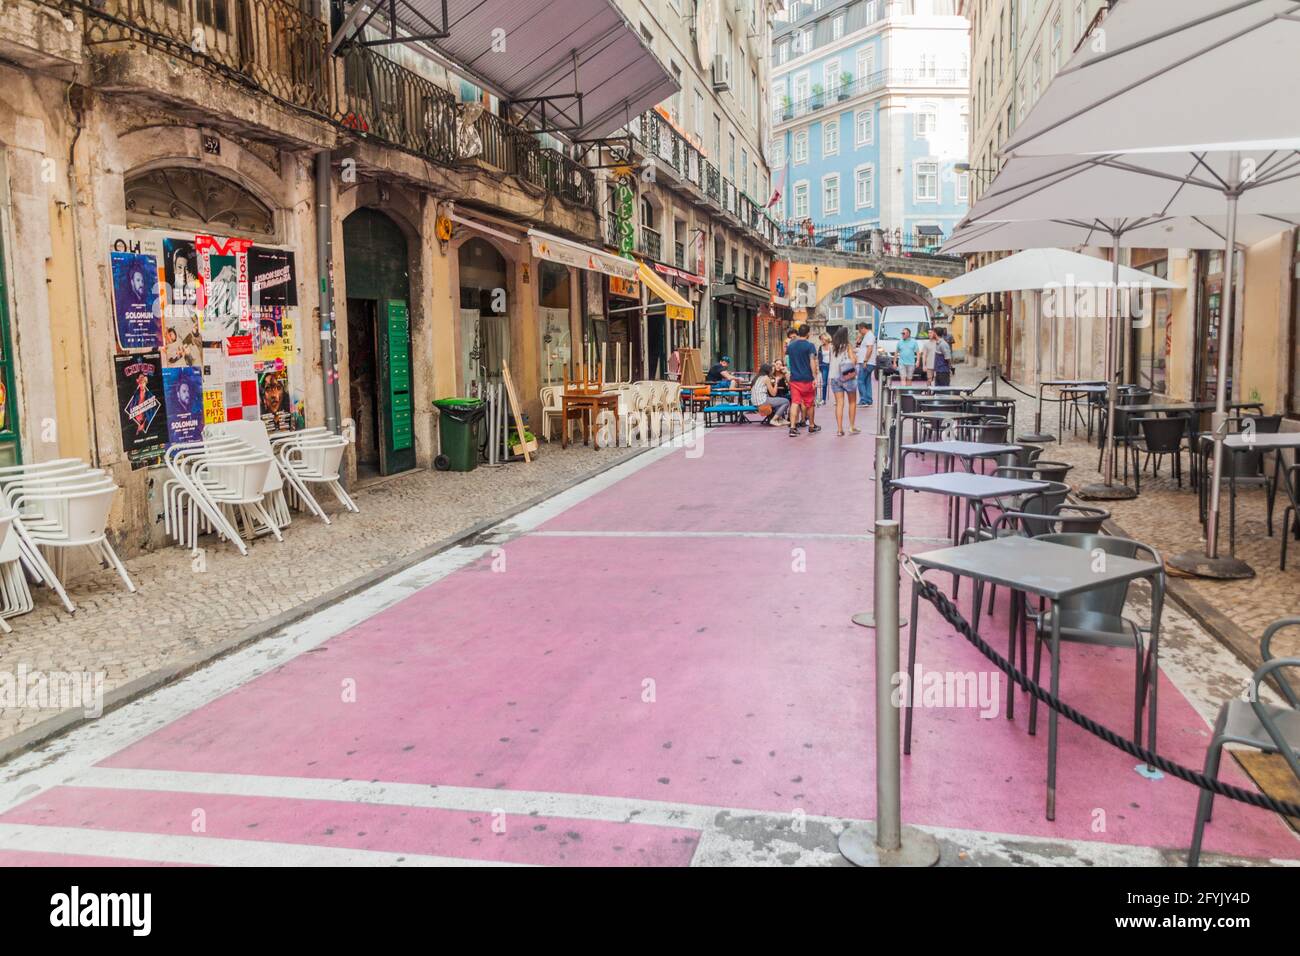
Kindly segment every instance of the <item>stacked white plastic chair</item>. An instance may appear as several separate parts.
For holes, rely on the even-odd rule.
[[[204,428],[204,436],[208,439],[233,438],[241,441],[257,452],[271,457],[273,466],[267,470],[267,475],[262,489],[264,496],[264,505],[281,530],[291,522],[291,514],[285,492],[286,479],[276,459],[271,437],[261,420],[249,420],[209,425]]]
[[[335,434],[323,426],[288,433],[271,435],[270,443],[274,449],[277,464],[285,481],[289,493],[301,507],[305,507],[327,524],[332,523],[310,490],[311,485],[325,485],[346,509],[355,513],[361,510],[341,485],[339,470],[344,452],[351,442],[347,436]]]
[[[178,543],[196,553],[199,533],[207,529],[232,542],[242,554],[248,554],[243,539],[266,533],[282,541],[278,523],[266,508],[266,488],[273,483],[270,473],[275,470],[274,455],[255,448],[237,436],[212,434],[200,442],[174,444],[167,451],[163,459],[173,477],[164,485],[165,528]]]
[[[552,423],[562,418],[563,413],[561,396],[563,391],[563,386],[548,385],[541,388],[540,393],[540,399],[542,407],[542,428],[543,436],[549,443],[552,439]],[[566,427],[565,423],[561,422],[561,428]]]
[[[0,469],[0,478],[16,550],[6,541],[0,543],[0,598],[5,604],[0,614],[7,616],[31,609],[31,598],[16,562],[24,564],[37,582],[48,584],[70,613],[76,610],[60,579],[65,566],[64,556],[69,548],[88,547],[103,566],[114,569],[130,592],[137,590],[107,538],[106,527],[118,487],[106,473],[72,458],[31,466],[16,466]]]

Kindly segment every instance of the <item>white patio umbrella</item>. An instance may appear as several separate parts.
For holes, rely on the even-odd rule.
[[[1043,290],[1069,286],[1106,289],[1118,296],[1119,288],[1175,288],[1177,284],[1153,275],[1086,255],[1057,248],[1031,248],[998,260],[933,288],[930,293],[936,297],[969,296],[1010,291],[1034,291],[1040,295],[1039,307],[1035,311],[1035,363],[1037,378],[1041,381],[1041,294]],[[1052,437],[1041,432],[1042,391],[1040,386],[1033,433],[1019,437],[1025,441],[1044,441]],[[950,242],[958,238],[956,231]]]
[[[1277,94],[1300,86],[1300,0],[1181,0],[1176,5],[1154,0],[1118,0],[1107,17],[1054,80],[1001,154],[1010,157],[1050,157],[1073,153],[1077,165],[1059,175],[1025,165],[998,185],[1004,196],[981,215],[995,219],[1042,219],[1063,216],[1198,215],[1216,212],[1202,203],[1215,193],[1226,207],[1225,256],[1228,274],[1221,314],[1230,320],[1233,308],[1232,266],[1239,212],[1300,213],[1300,132],[1291,109],[1278,107]],[[1205,554],[1177,555],[1168,563],[1190,573],[1215,577],[1247,577],[1255,573],[1244,561],[1217,555],[1228,356],[1231,350],[1231,321],[1225,321],[1221,333],[1214,428],[1214,462]],[[1059,206],[1043,201],[1055,190]]]

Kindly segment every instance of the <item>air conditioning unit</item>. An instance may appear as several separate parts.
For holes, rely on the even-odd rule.
[[[712,87],[715,93],[731,90],[731,64],[729,58],[723,54],[714,54],[712,69]]]

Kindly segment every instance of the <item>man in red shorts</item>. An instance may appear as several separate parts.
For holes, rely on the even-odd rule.
[[[809,325],[801,324],[796,331],[798,336],[788,344],[786,351],[790,378],[791,413],[789,435],[796,436],[801,423],[801,418],[806,417],[810,434],[819,431],[820,427],[815,425],[814,415],[816,391],[817,347],[809,341]]]

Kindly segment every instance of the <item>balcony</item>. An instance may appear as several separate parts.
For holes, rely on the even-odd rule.
[[[478,160],[582,207],[594,210],[595,173],[563,154],[543,147],[531,132],[487,111],[470,124],[465,121],[466,107],[442,86],[368,48],[349,47],[343,55],[330,57],[325,22],[312,17],[289,0],[117,0],[106,0],[86,10],[86,41],[93,49],[138,42],[220,73],[345,130],[348,134],[386,144],[445,167]]]
[[[660,261],[662,246],[661,236],[656,230],[643,226],[641,230],[641,239],[638,250],[641,254],[655,261]]]
[[[305,13],[299,5],[289,0],[244,0],[236,5],[220,0],[102,0],[86,8],[85,39],[88,46],[136,42],[160,48],[181,59],[211,68],[297,107],[319,114],[328,113],[327,50],[326,23]]]
[[[857,96],[893,87],[965,88],[969,82],[969,74],[956,70],[923,70],[900,69],[876,71],[864,77],[857,77],[844,84],[839,84],[823,93],[811,95],[796,101],[785,103],[773,111],[772,122],[777,125],[830,108]]]
[[[860,226],[819,225],[805,219],[786,221],[780,224],[776,244],[783,247],[808,248],[876,256],[918,257],[945,261],[962,262],[964,257],[941,254],[938,250],[945,238],[941,235],[924,237],[904,235],[898,230],[883,230]]]

